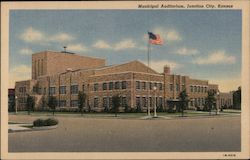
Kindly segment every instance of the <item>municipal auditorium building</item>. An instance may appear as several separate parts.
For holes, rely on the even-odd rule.
[[[112,95],[121,95],[121,102],[120,112],[125,111],[125,108],[129,110],[134,110],[147,111],[147,105],[150,105],[153,111],[154,104],[161,109],[166,110],[174,104],[179,101],[179,95],[185,88],[189,98],[188,108],[191,109],[203,108],[208,89],[217,92],[216,96],[217,102],[216,104],[219,109],[222,106],[232,106],[232,93],[220,93],[216,84],[211,84],[206,80],[193,79],[188,76],[177,75],[171,74],[170,67],[166,65],[163,70],[163,73],[158,73],[141,62],[137,60],[131,61],[123,64],[111,65],[105,65],[105,59],[79,55],[74,53],[66,52],[43,51],[32,55],[32,80],[18,81],[15,85],[15,94],[17,98],[16,104],[19,111],[26,109],[26,103],[27,95],[35,96],[35,109],[42,109],[44,106],[44,100],[51,96],[55,96],[57,100],[57,110],[77,110],[78,106],[78,92],[83,91],[87,98],[84,111],[92,111],[101,112],[110,110],[112,106]]]

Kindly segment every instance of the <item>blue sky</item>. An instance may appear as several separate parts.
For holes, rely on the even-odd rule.
[[[66,50],[84,55],[99,57],[107,59],[107,65],[112,64],[118,64],[137,59],[146,62],[147,58],[147,31],[151,31],[156,34],[160,35],[164,41],[164,46],[152,46],[151,59],[151,67],[157,71],[162,72],[163,66],[167,64],[171,66],[171,72],[177,74],[188,75],[193,78],[202,79],[207,79],[212,83],[220,84],[220,91],[228,91],[236,89],[240,85],[241,69],[241,10],[11,10],[10,15],[10,80],[9,87],[13,87],[16,80],[30,79],[31,75],[31,53],[48,50],[62,51],[65,44],[68,48]]]

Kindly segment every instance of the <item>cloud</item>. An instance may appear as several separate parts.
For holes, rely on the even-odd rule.
[[[44,34],[38,30],[35,29],[31,27],[27,28],[20,36],[20,39],[24,40],[26,42],[35,42],[40,41],[44,39]]]
[[[136,47],[136,43],[131,39],[125,39],[123,40],[122,40],[119,42],[115,44],[114,49],[115,50],[120,51],[118,50],[131,49]]]
[[[119,41],[116,43],[112,45],[107,42],[103,40],[99,40],[95,42],[92,46],[93,47],[99,49],[104,49],[108,50],[119,51],[129,49],[134,49],[143,50],[143,51],[147,50],[147,47],[145,46],[141,46],[136,43],[133,39],[127,38],[129,39],[124,39]]]
[[[201,65],[218,64],[234,64],[236,60],[234,56],[227,55],[225,52],[226,51],[217,51],[212,53],[206,57],[199,57],[194,60],[193,63]]]
[[[28,48],[24,48],[20,50],[20,54],[23,55],[31,55],[33,52],[34,51]]]
[[[179,32],[174,29],[170,29],[162,27],[155,27],[157,28],[153,29],[153,33],[158,34],[159,34],[164,41],[168,42],[181,41],[182,39],[181,34],[180,36]]]
[[[25,65],[21,65],[17,66],[11,69],[9,75],[9,88],[14,88],[15,86],[15,82],[18,81],[26,80],[31,79],[31,68],[29,66]]]
[[[98,40],[95,44],[91,45],[95,48],[102,49],[112,49],[111,45],[106,42],[103,40]]]
[[[84,45],[79,43],[77,44],[71,44],[67,45],[67,50],[71,51],[75,51],[84,52],[88,51],[88,48]]]
[[[70,41],[74,39],[74,37],[66,33],[59,33],[57,34],[56,34],[50,37],[49,41],[55,42],[59,42],[64,41],[62,42],[66,41]]]
[[[65,33],[58,33],[51,35],[46,34],[38,30],[33,28],[34,27],[28,27],[20,36],[19,38],[24,41],[30,43],[34,43],[39,42],[39,44],[47,44],[49,42],[60,42],[71,41],[75,39],[72,35]]]
[[[160,73],[162,73],[165,65],[171,66],[170,67],[171,70],[175,70],[181,67],[182,67],[182,65],[176,62],[167,60],[151,60],[150,63],[151,68]],[[146,65],[147,65],[147,61],[141,61]]]
[[[179,49],[178,49],[176,53],[180,55],[194,55],[198,54],[198,50],[196,49],[191,49],[184,47]]]

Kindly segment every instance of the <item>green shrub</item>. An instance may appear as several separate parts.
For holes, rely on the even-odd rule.
[[[38,119],[33,122],[33,126],[36,127],[46,126],[50,126],[57,125],[58,124],[58,120],[57,120],[53,118],[49,118],[45,120],[42,119]]]

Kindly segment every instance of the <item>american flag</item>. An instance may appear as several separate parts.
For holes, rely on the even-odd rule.
[[[163,45],[163,41],[158,34],[155,34],[151,32],[148,32],[149,38],[149,43],[157,45]]]

